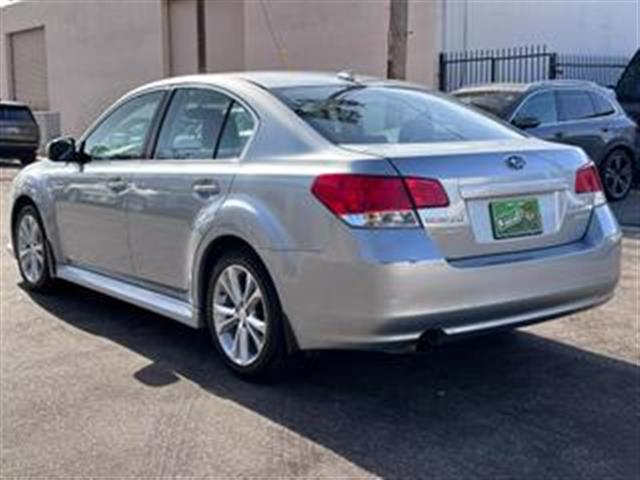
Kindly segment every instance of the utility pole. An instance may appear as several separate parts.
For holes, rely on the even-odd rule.
[[[387,76],[394,79],[406,79],[407,52],[408,26],[408,4],[409,0],[389,0],[390,4],[388,43]]]
[[[204,0],[197,0],[196,5],[196,27],[197,49],[197,59],[198,73],[206,73],[206,31],[205,8],[205,4]]]

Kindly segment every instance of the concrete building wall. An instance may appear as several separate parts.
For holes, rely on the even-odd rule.
[[[197,36],[197,27],[196,0],[168,0],[167,10],[168,18],[168,34],[169,38],[168,45],[169,51],[170,73],[173,76],[197,73],[198,69]]]
[[[640,45],[640,0],[598,0],[525,1],[474,0],[445,0],[445,25],[444,50],[451,51],[474,49],[499,48],[537,44],[545,44],[552,50],[560,53],[592,55],[631,55]]]
[[[385,76],[387,67],[387,39],[389,11],[389,0],[343,0],[337,1],[315,0],[271,0],[263,3],[256,1],[245,2],[245,65],[247,69],[283,69],[338,70],[349,69],[362,74]]]
[[[208,0],[205,5],[206,51],[206,69],[210,72],[236,71],[245,69],[245,37],[244,33],[245,25],[245,9],[243,1],[233,0]]]
[[[3,40],[0,68],[0,97],[6,98],[10,95],[9,72],[6,39],[7,34],[45,25],[45,37],[48,72],[48,85],[49,109],[61,114],[61,131],[66,134],[79,135],[103,109],[121,95],[136,86],[164,76],[166,71],[165,58],[163,50],[162,5],[160,1],[146,0],[103,0],[99,2],[19,2],[4,8],[0,17],[0,36]]]

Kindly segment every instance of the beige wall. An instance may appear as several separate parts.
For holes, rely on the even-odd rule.
[[[243,1],[235,0],[208,0],[205,4],[206,44],[206,67],[209,72],[237,71],[245,69],[245,48],[244,27],[245,9]]]
[[[0,17],[0,37],[12,32],[45,25],[50,110],[60,112],[62,133],[76,135],[80,134],[97,115],[120,95],[141,84],[164,76],[166,68],[163,50],[162,5],[160,1],[148,0],[103,0],[99,2],[83,2],[72,0],[41,2],[21,2],[2,9]],[[5,99],[9,93],[8,66],[5,44],[1,49],[4,53],[0,59],[0,96]]]
[[[247,69],[286,69],[335,70],[350,69],[362,74],[382,76],[386,75],[387,40],[389,5],[388,0],[271,0],[267,2],[249,1],[245,3],[245,60]],[[268,18],[273,28],[274,40],[270,31]],[[276,42],[281,46],[283,51],[278,52]]]
[[[48,91],[50,110],[61,114],[61,133],[79,135],[101,111],[122,94],[139,85],[166,76],[197,72],[197,39],[196,0],[117,0],[81,1],[77,0],[25,1],[0,9],[0,97],[7,98],[9,94],[9,69],[5,34],[45,25],[48,70]],[[385,77],[387,69],[387,52],[390,0],[268,0],[263,3],[256,0],[206,0],[205,9],[207,71],[214,72],[250,69],[301,69],[335,71],[350,69],[357,73]],[[407,72],[408,80],[429,85],[436,85],[437,54],[440,49],[442,2],[438,0],[410,0]]]

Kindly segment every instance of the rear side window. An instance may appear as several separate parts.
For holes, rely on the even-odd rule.
[[[226,96],[212,90],[194,88],[192,89],[179,89],[175,93],[160,132],[154,158],[159,159],[210,159],[214,158],[215,149],[223,126],[224,120],[233,101]]]
[[[533,94],[527,98],[518,110],[514,119],[515,121],[524,119],[525,118],[533,118],[539,120],[541,124],[549,124],[557,122],[558,118],[555,95],[552,91],[545,91]]]
[[[609,100],[607,100],[604,96],[597,93],[589,92],[594,106],[596,116],[604,116],[609,115],[615,113],[615,109]]]
[[[335,144],[427,143],[457,141],[475,141],[520,138],[520,134],[487,116],[467,108],[440,95],[416,89],[393,87],[355,85],[351,86],[333,85],[327,86],[293,87],[276,89],[272,91],[299,116],[328,140]]]
[[[595,109],[588,92],[579,90],[561,90],[556,93],[558,100],[560,119],[564,121],[578,120],[593,117],[596,115]]]
[[[0,120],[4,121],[27,122],[33,122],[33,118],[31,113],[29,109],[24,107],[4,106],[0,106]]]
[[[255,127],[255,123],[252,116],[243,106],[236,102],[234,102],[230,110],[227,118],[225,122],[224,128],[215,157],[218,158],[234,158],[240,156],[245,146],[253,134]]]

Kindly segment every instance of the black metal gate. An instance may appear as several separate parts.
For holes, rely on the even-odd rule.
[[[443,91],[451,91],[465,86],[501,82],[523,83],[560,78],[590,80],[605,85],[614,85],[624,69],[628,60],[624,57],[563,55],[548,51],[545,45],[528,46],[511,48],[441,53],[439,57],[439,89]]]

